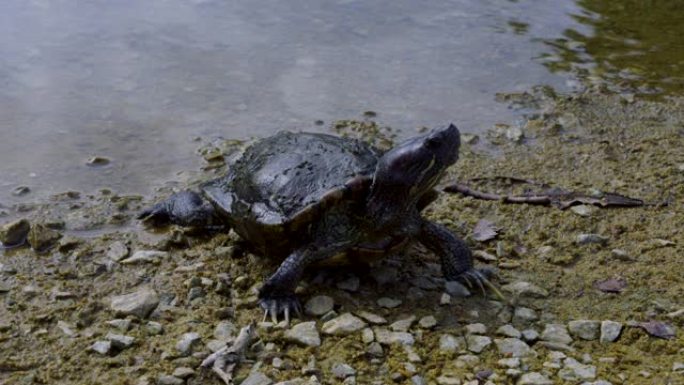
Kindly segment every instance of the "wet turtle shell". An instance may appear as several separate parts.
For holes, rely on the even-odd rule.
[[[279,132],[275,135],[258,141],[246,148],[242,155],[229,167],[227,175],[202,185],[202,191],[237,233],[252,244],[259,252],[284,254],[310,241],[310,227],[320,221],[331,221],[339,215],[351,215],[361,209],[381,152],[365,143],[358,140],[323,134]]]

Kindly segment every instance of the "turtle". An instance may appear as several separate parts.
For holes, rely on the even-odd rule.
[[[281,264],[260,288],[258,298],[266,319],[269,315],[276,322],[281,313],[288,323],[291,313],[301,314],[301,306],[295,294],[295,289],[306,268],[311,265],[329,260],[339,255],[354,255],[357,259],[396,250],[414,239],[440,257],[442,272],[446,280],[459,280],[471,285],[494,287],[490,282],[492,270],[474,268],[472,254],[466,243],[443,225],[423,218],[420,212],[438,196],[435,187],[447,169],[458,160],[461,134],[455,125],[448,124],[408,139],[385,152],[359,140],[320,133],[292,132],[283,131],[252,143],[228,168],[224,175],[200,185],[199,192],[189,191],[179,192],[141,212],[138,218],[156,224],[172,223],[187,226],[213,226],[221,224],[232,229],[258,253],[284,258]]]

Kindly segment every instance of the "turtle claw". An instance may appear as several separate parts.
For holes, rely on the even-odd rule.
[[[263,298],[258,301],[264,312],[264,322],[270,317],[272,322],[276,324],[278,323],[278,317],[282,312],[286,325],[290,324],[291,314],[295,313],[298,317],[301,316],[301,306],[298,299],[293,295],[290,296],[282,296],[275,298]]]
[[[489,270],[471,269],[462,273],[457,279],[467,284],[470,288],[474,288],[473,280],[477,285],[486,298],[487,293],[486,289],[490,290],[501,300],[505,300],[505,298],[498,288],[489,280],[489,276],[493,275],[493,272]]]

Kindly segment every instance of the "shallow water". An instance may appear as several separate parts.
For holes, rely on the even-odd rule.
[[[178,177],[178,170],[196,169],[202,160],[194,153],[199,145],[193,138],[265,136],[279,129],[326,130],[330,121],[360,117],[367,109],[377,112],[379,121],[410,134],[418,127],[454,122],[465,132],[482,133],[496,122],[512,122],[517,114],[494,100],[495,93],[523,91],[537,84],[549,84],[559,89],[573,88],[576,56],[563,53],[583,50],[582,45],[566,45],[568,31],[590,37],[595,25],[579,19],[594,2],[556,1],[552,2],[475,0],[370,2],[366,1],[190,1],[186,0],[120,1],[96,1],[5,0],[0,7],[0,205],[44,200],[52,194],[69,190],[92,192],[105,187],[120,193],[148,194],[158,185]],[[95,154],[112,160],[104,167],[87,167],[87,159]],[[11,195],[17,186],[28,186],[32,192],[20,197]],[[581,56],[582,63],[591,59],[589,54]]]

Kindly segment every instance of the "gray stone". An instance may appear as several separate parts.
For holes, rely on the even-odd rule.
[[[27,237],[30,230],[30,224],[28,220],[24,219],[20,219],[0,226],[0,241],[3,245],[8,246],[18,245],[24,243]]]
[[[491,338],[486,336],[473,335],[469,335],[465,337],[468,350],[475,353],[480,353],[485,350],[489,346],[490,346],[492,342]]]
[[[58,321],[57,324],[57,328],[68,337],[73,337],[77,336],[77,332],[73,331],[73,327],[64,321]]]
[[[571,207],[571,211],[580,216],[585,217],[589,217],[593,215],[597,210],[598,209],[593,206],[589,205],[577,205]]]
[[[552,380],[538,372],[531,372],[529,373],[524,373],[519,379],[516,383],[516,385],[554,385],[554,382]]]
[[[487,329],[485,325],[481,323],[475,323],[473,324],[469,324],[465,326],[465,330],[466,334],[472,334],[479,335],[486,334]]]
[[[548,291],[540,287],[528,282],[522,281],[518,281],[502,286],[501,289],[511,293],[518,297],[539,298],[544,298],[548,297]]]
[[[33,249],[37,251],[43,251],[53,247],[62,236],[62,234],[56,231],[51,229],[44,225],[39,223],[38,224],[34,223],[31,227],[27,236],[28,242]]]
[[[273,383],[273,381],[263,373],[259,371],[254,371],[239,385],[269,385]]]
[[[129,319],[115,319],[104,322],[106,323],[106,324],[123,332],[125,332],[129,330],[131,324],[131,320]]]
[[[386,324],[387,320],[384,318],[378,315],[365,311],[359,311],[355,313],[357,315],[365,320],[369,323],[371,324],[378,325]]]
[[[426,381],[425,380],[422,376],[418,375],[415,375],[411,377],[411,383],[414,385],[426,385]]]
[[[186,379],[194,375],[195,371],[191,368],[187,367],[177,367],[172,374],[174,376],[182,379]]]
[[[157,385],[182,385],[184,384],[184,380],[180,378],[176,377],[172,375],[162,375],[157,378]]]
[[[344,313],[338,317],[324,323],[322,327],[322,333],[330,335],[345,335],[361,330],[368,325],[362,320],[355,316],[350,313]]]
[[[227,341],[235,337],[237,333],[237,328],[232,322],[228,321],[222,321],[217,324],[214,330],[213,335],[215,339],[222,341]]]
[[[444,334],[440,336],[439,345],[439,350],[443,352],[448,352],[446,353],[461,351],[465,346],[465,339],[462,337],[456,337],[450,334]]]
[[[625,251],[621,249],[612,249],[611,252],[611,256],[616,259],[622,261],[631,261],[633,260],[629,254]]]
[[[623,325],[618,322],[607,320],[601,322],[600,329],[600,343],[607,343],[616,341],[619,337],[622,330]]]
[[[311,297],[306,303],[305,306],[305,312],[310,315],[315,316],[321,316],[332,310],[334,306],[334,301],[331,297],[323,295]]]
[[[684,362],[674,362],[673,364],[672,371],[676,373],[684,373]]]
[[[378,305],[385,308],[394,308],[399,306],[403,302],[401,301],[402,300],[385,297],[383,297],[379,299],[378,298],[377,303]]]
[[[179,340],[176,345],[176,349],[177,349],[181,356],[188,356],[192,353],[194,346],[200,342],[201,338],[199,334],[194,332],[184,333]]]
[[[337,363],[332,366],[331,371],[333,375],[337,378],[342,379],[352,376],[356,375],[356,370],[349,365],[345,363]]]
[[[598,244],[603,245],[607,244],[610,238],[596,234],[579,234],[576,239],[576,242],[583,245],[588,244]]]
[[[558,371],[558,377],[566,381],[578,382],[580,381],[593,380],[596,376],[596,367],[592,365],[585,365],[570,357],[569,357],[564,360],[564,367]]]
[[[321,340],[314,320],[309,322],[305,322],[295,325],[289,330],[285,332],[284,336],[287,341],[294,342],[303,345],[308,346],[317,347],[321,345]]]
[[[120,241],[116,241],[110,245],[108,249],[106,254],[107,258],[117,262],[122,260],[126,258],[129,253],[129,249],[124,243]]]
[[[146,326],[146,329],[149,334],[154,335],[162,334],[163,332],[163,325],[157,322],[151,321],[149,321]]]
[[[415,339],[412,334],[405,332],[392,332],[384,328],[374,328],[375,340],[382,344],[389,345],[395,344],[406,345],[414,345]]]
[[[511,357],[513,358],[507,358],[501,359],[497,361],[497,365],[500,367],[507,368],[519,368],[521,364],[521,362],[520,358],[516,357]]]
[[[423,317],[419,320],[419,323],[420,327],[426,329],[430,329],[436,326],[438,322],[437,321],[435,317],[431,315]]]
[[[372,329],[368,328],[364,328],[362,331],[362,341],[367,344],[368,344],[374,341],[375,338]]]
[[[422,360],[420,356],[415,351],[411,345],[402,345],[403,348],[406,354],[409,361],[413,363],[418,363],[422,362]]]
[[[340,289],[352,292],[354,292],[358,291],[360,284],[360,279],[356,276],[354,275],[342,281],[338,282],[336,286]]]
[[[598,339],[599,337],[600,322],[592,320],[577,320],[568,322],[568,329],[571,335],[589,341]]]
[[[112,348],[112,345],[110,341],[96,341],[90,348],[91,350],[103,355],[108,355]]]
[[[521,332],[516,329],[516,328],[509,324],[507,324],[498,328],[496,332],[499,335],[501,335],[513,338],[521,338],[522,334]]]
[[[415,322],[416,318],[415,316],[410,316],[410,317],[396,321],[388,326],[390,329],[396,332],[404,332],[408,331],[414,322]]]
[[[522,338],[524,340],[527,342],[533,342],[538,340],[539,338],[539,334],[536,330],[532,329],[526,329],[521,332]]]
[[[124,349],[129,347],[133,345],[135,339],[132,337],[119,334],[109,333],[104,337],[111,342],[112,347],[119,349]]]
[[[449,295],[453,297],[460,298],[467,297],[471,295],[470,291],[461,283],[457,281],[445,281],[445,290]]]
[[[440,375],[436,380],[439,385],[461,385],[461,380],[458,378],[445,375]]]
[[[168,252],[157,250],[138,250],[131,256],[125,259],[121,260],[121,264],[127,264],[150,263],[156,263],[163,259],[166,259],[168,256]]]
[[[144,287],[135,292],[129,294],[118,296],[112,298],[110,307],[116,314],[125,316],[128,315],[133,315],[144,319],[150,312],[156,308],[159,302],[159,296],[154,290],[148,287]]]
[[[441,297],[440,298],[440,305],[447,305],[451,304],[451,296],[447,293],[442,293]]]
[[[372,356],[375,357],[383,357],[384,353],[383,349],[380,343],[378,342],[373,342],[371,343],[370,343],[367,349],[367,353]]]
[[[534,356],[536,355],[535,351],[530,348],[525,342],[519,339],[515,338],[506,338],[504,339],[495,339],[495,343],[500,354],[509,357],[521,357]]]
[[[569,334],[565,325],[561,324],[546,324],[544,330],[541,335],[541,340],[545,341],[556,342],[564,344],[570,344],[573,340]]]

